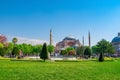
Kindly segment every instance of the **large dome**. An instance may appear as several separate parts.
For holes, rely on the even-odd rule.
[[[112,43],[116,43],[120,42],[120,33],[118,33],[118,36],[114,38],[113,37]]]
[[[62,40],[77,40],[75,38],[71,37],[66,37]]]

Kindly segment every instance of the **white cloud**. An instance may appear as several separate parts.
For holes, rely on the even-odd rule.
[[[7,36],[9,42],[11,42],[13,38],[16,37],[18,40],[18,42],[16,43],[20,44],[25,43],[34,45],[38,44],[42,44],[46,42],[48,45],[49,43],[49,41],[36,39],[25,38],[21,37],[14,36],[15,37],[12,36]]]

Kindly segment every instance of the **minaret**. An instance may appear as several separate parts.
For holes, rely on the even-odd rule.
[[[91,37],[90,32],[89,30],[88,35],[89,47],[91,47]]]
[[[52,45],[52,29],[50,29],[50,45]]]
[[[83,47],[84,45],[84,35],[82,39]]]

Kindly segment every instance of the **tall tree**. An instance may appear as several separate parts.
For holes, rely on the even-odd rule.
[[[96,46],[98,47],[98,52],[100,53],[99,60],[99,62],[101,57],[102,61],[104,61],[104,53],[114,53],[114,48],[113,48],[111,43],[110,42],[105,40],[106,39],[102,39],[102,40],[98,42]]]
[[[89,59],[90,57],[92,52],[91,51],[90,47],[86,47],[85,52],[84,50],[84,55],[88,57]]]
[[[44,60],[44,63],[47,58],[48,60],[48,55],[47,44],[45,43],[44,42],[41,53],[40,54],[40,58]]]
[[[16,44],[18,40],[17,38],[13,38],[12,41],[15,45]]]

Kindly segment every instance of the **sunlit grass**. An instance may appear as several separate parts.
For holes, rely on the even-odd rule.
[[[74,62],[51,62],[31,61],[16,61],[4,60],[0,60],[0,80],[119,80],[120,78],[120,62],[119,60],[113,61],[109,61],[100,63],[96,61]]]

